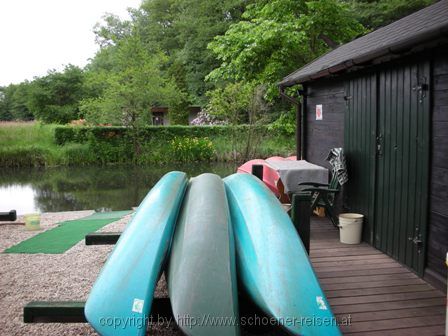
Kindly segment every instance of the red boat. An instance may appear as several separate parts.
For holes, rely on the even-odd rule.
[[[245,173],[252,174],[252,165],[263,165],[263,181],[266,185],[275,195],[282,203],[289,203],[289,197],[284,192],[284,186],[277,171],[271,167],[269,165],[267,161],[296,160],[296,156],[291,156],[286,158],[278,156],[268,157],[266,160],[261,159],[257,159],[251,160],[238,167],[237,173]]]

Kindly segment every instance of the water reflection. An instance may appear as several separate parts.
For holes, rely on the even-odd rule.
[[[190,176],[195,176],[205,172],[213,172],[223,177],[235,172],[235,166],[231,164],[215,163],[210,164],[197,163],[193,164],[183,164],[145,167],[125,166],[91,167],[73,167],[38,169],[2,170],[0,174],[0,211],[8,211],[15,208],[19,215],[32,212],[48,212],[92,209],[101,210],[119,210],[128,209],[139,204],[149,190],[159,179],[165,173],[174,170],[184,171]]]

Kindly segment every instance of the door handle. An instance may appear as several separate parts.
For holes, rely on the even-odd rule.
[[[416,237],[418,236],[414,237],[408,237],[408,241],[409,240],[413,242],[413,244],[417,245],[421,245],[422,243],[422,239],[421,241],[420,237]]]
[[[423,245],[423,241],[421,239],[421,235],[419,234],[414,237],[408,237],[408,240],[412,242],[417,248],[417,252],[420,253],[421,253],[421,249]]]

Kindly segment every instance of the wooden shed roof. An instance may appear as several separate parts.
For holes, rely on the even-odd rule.
[[[381,59],[388,56],[396,57],[402,54],[411,52],[416,49],[424,45],[441,37],[448,39],[448,0],[443,0],[390,24],[341,46],[327,53],[284,78],[279,84],[280,87],[286,87],[342,72],[354,67],[366,65],[377,59]]]

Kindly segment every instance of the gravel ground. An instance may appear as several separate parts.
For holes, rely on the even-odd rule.
[[[95,331],[87,324],[27,324],[23,323],[23,306],[31,301],[51,301],[64,300],[85,301],[92,286],[100,270],[112,249],[112,245],[86,246],[81,240],[78,244],[63,254],[10,254],[0,253],[0,325],[1,335],[96,335]],[[94,211],[77,211],[75,212],[45,213],[41,215],[41,231],[26,231],[23,225],[0,225],[0,251],[12,246],[43,231],[55,227],[58,222],[75,219],[90,215]],[[150,335],[182,335],[175,327],[155,326],[150,329]],[[131,216],[127,216],[122,219],[104,227],[99,231],[122,231]],[[155,297],[167,297],[166,284],[163,276],[157,287]],[[23,222],[23,218],[18,218],[17,222]]]

